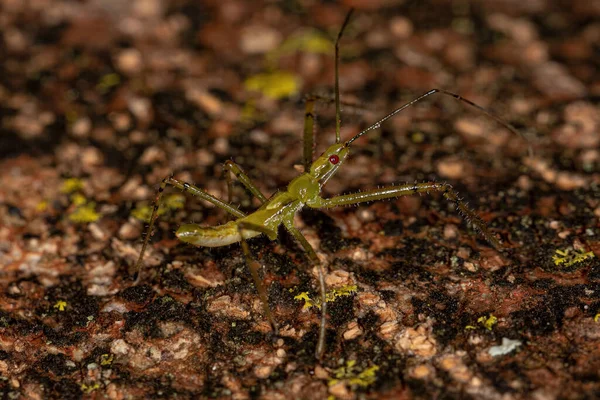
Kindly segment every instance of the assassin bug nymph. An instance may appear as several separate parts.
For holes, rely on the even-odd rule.
[[[335,84],[336,142],[313,162],[313,130],[314,120],[313,109],[317,97],[307,99],[304,129],[304,173],[292,180],[285,190],[280,191],[267,198],[236,163],[230,160],[224,164],[231,198],[231,173],[262,203],[258,210],[247,215],[231,204],[214,197],[202,189],[169,176],[163,180],[157,193],[148,228],[135,269],[135,279],[137,283],[144,254],[148,244],[157,215],[160,200],[165,188],[169,185],[209,202],[233,215],[237,219],[215,227],[205,227],[193,223],[180,226],[175,233],[179,240],[196,246],[217,247],[240,242],[246,262],[249,268],[263,307],[263,311],[276,336],[278,332],[277,324],[268,304],[267,292],[259,275],[260,265],[251,255],[247,239],[264,234],[271,240],[277,239],[279,225],[283,226],[293,236],[306,252],[311,262],[317,267],[319,288],[322,306],[318,342],[316,348],[316,357],[320,360],[324,352],[327,315],[325,272],[314,249],[303,235],[294,225],[294,216],[305,206],[316,208],[329,208],[368,202],[420,193],[441,192],[444,198],[454,203],[461,215],[493,246],[498,249],[502,247],[501,243],[488,229],[486,225],[460,198],[448,183],[429,182],[398,185],[327,198],[320,197],[321,189],[338,170],[350,154],[350,145],[360,137],[380,127],[382,123],[409,107],[431,95],[438,93],[452,97],[478,110],[514,133],[520,135],[514,127],[476,104],[456,94],[440,89],[434,89],[401,106],[343,143],[340,137],[341,115],[339,87],[339,42],[351,16],[351,10],[347,15],[338,34],[335,44]]]

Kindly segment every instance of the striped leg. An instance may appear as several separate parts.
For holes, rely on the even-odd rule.
[[[460,215],[468,222],[472,224],[493,247],[499,250],[503,247],[501,243],[489,230],[484,222],[467,205],[458,195],[451,185],[446,183],[428,182],[422,183],[408,184],[397,186],[393,186],[344,195],[322,200],[311,206],[317,208],[323,207],[328,208],[339,206],[348,205],[396,197],[411,195],[417,193],[427,193],[431,191],[441,192],[446,199],[454,203]]]
[[[204,190],[190,184],[178,180],[170,176],[165,178],[164,178],[157,192],[149,224],[139,257],[135,265],[134,280],[134,285],[138,284],[142,262],[149,240],[152,235],[152,230],[158,215],[159,204],[164,192],[165,188],[170,185],[192,195],[200,198],[211,203],[217,207],[226,211],[238,218],[244,217],[246,214],[242,212],[235,207],[211,195]]]

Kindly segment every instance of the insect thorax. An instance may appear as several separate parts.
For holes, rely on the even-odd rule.
[[[320,185],[318,181],[313,178],[310,174],[304,174],[291,181],[288,187],[288,191],[291,195],[295,197],[305,204],[309,204],[313,200],[319,196],[320,190]]]

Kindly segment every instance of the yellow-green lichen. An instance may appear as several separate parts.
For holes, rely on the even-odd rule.
[[[62,300],[58,300],[53,306],[53,308],[57,309],[59,311],[65,311],[66,308],[68,304],[66,301]]]
[[[96,205],[94,202],[90,202],[77,206],[75,209],[68,217],[70,221],[77,223],[89,223],[97,221],[100,217],[100,214],[95,211]]]
[[[294,35],[283,42],[281,46],[272,51],[266,56],[267,72],[257,74],[250,77],[244,82],[244,86],[247,91],[252,91],[259,92],[265,96],[274,99],[279,99],[296,95],[299,91],[300,87],[300,81],[299,77],[289,72],[278,69],[278,60],[283,56],[300,52],[323,54],[328,54],[332,53],[334,48],[331,40],[325,35],[317,31],[307,31]],[[248,115],[253,116],[253,108],[244,109],[247,118]]]
[[[338,297],[349,296],[357,292],[357,285],[346,285],[339,288],[335,288],[326,293],[326,301],[331,302],[335,301]],[[296,300],[303,300],[304,302],[303,309],[309,309],[314,306],[320,309],[321,307],[321,299],[318,297],[313,299],[309,296],[308,292],[301,292],[293,298]]]
[[[110,73],[103,76],[102,76],[99,82],[96,87],[101,92],[105,92],[109,91],[112,87],[119,85],[121,81],[121,77],[118,74],[114,73]]]
[[[65,117],[67,121],[69,124],[73,124],[77,119],[79,116],[79,115],[76,110],[70,109],[72,110],[67,110],[65,113]]]
[[[112,364],[114,357],[114,355],[109,353],[105,353],[100,356],[100,365],[104,366],[108,366]]]
[[[304,309],[309,309],[314,306],[316,306],[315,302],[311,299],[308,293],[309,292],[301,292],[301,293],[295,296],[294,297],[295,300],[300,300],[298,301],[304,300],[303,310]],[[317,307],[320,308],[320,306]]]
[[[159,206],[157,213],[157,216],[161,216],[169,211],[172,211],[183,208],[185,204],[185,196],[179,193],[173,193],[163,197],[163,200]],[[144,202],[137,205],[135,209],[131,211],[131,216],[139,220],[143,221],[147,223],[150,221],[153,205]]]
[[[82,392],[88,394],[100,388],[100,387],[99,383],[95,382],[94,383],[87,385],[89,384],[82,383],[80,387]]]
[[[264,118],[258,111],[256,106],[256,102],[254,99],[250,99],[243,105],[241,113],[240,120],[245,123],[254,122],[258,122],[264,120]]]
[[[37,212],[43,212],[47,210],[48,208],[48,201],[44,200],[42,200],[36,204],[36,208],[35,206]]]
[[[553,261],[556,266],[560,266],[569,267],[577,263],[579,263],[587,259],[592,258],[596,255],[591,251],[587,252],[583,249],[574,250],[570,249],[563,250],[557,249],[552,257]]]
[[[494,325],[497,324],[497,317],[490,313],[489,317],[483,316],[479,318],[478,318],[477,322],[481,324],[486,329],[491,331]]]
[[[262,73],[250,77],[244,81],[244,86],[246,90],[259,92],[268,97],[275,99],[279,99],[292,96],[298,93],[300,85],[298,77],[289,72],[283,71],[274,71],[270,72]]]
[[[345,365],[333,371],[334,377],[328,381],[328,386],[333,386],[343,381],[350,386],[355,386],[366,387],[375,382],[377,378],[376,373],[379,369],[380,366],[374,365],[358,373],[356,366],[356,360],[348,360]]]
[[[84,223],[95,222],[101,217],[96,211],[96,205],[94,202],[90,202],[81,192],[83,189],[83,181],[78,178],[69,178],[64,181],[61,188],[61,192],[71,195],[69,197],[71,204],[76,207],[68,216],[69,220],[76,223]]]
[[[142,204],[138,204],[135,209],[131,211],[131,216],[132,216],[137,219],[143,221],[147,223],[149,222],[151,217],[152,209],[151,205],[147,204],[148,203],[144,203]],[[160,214],[160,207],[159,209],[158,214],[159,216]]]
[[[77,178],[69,178],[65,180],[64,180],[61,188],[61,192],[64,193],[70,194],[75,192],[80,191],[83,189],[83,182],[81,179]]]
[[[87,200],[83,194],[79,193],[73,193],[70,197],[71,203],[75,205],[76,206],[81,206],[87,203]]]
[[[346,285],[339,288],[335,288],[330,291],[326,294],[326,301],[329,302],[333,301],[337,298],[343,296],[349,296],[353,294],[357,293],[357,285]]]
[[[317,54],[332,54],[334,50],[334,45],[330,38],[318,31],[314,30],[308,30],[292,36],[287,39],[277,48],[267,55],[269,61],[274,61],[285,55],[292,54],[298,52],[303,52]]]
[[[426,138],[425,134],[423,132],[417,131],[419,132],[413,132],[410,136],[411,141],[416,144],[420,144],[424,142]]]
[[[163,204],[166,209],[170,210],[174,210],[181,209],[184,207],[185,203],[185,196],[182,194],[178,193],[174,193],[166,196],[164,196],[164,199]]]
[[[596,322],[600,321],[600,313],[597,313],[594,317],[594,322]]]

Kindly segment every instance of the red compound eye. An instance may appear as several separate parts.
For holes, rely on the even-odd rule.
[[[333,164],[337,164],[340,160],[338,155],[332,155],[329,157],[329,161]]]

